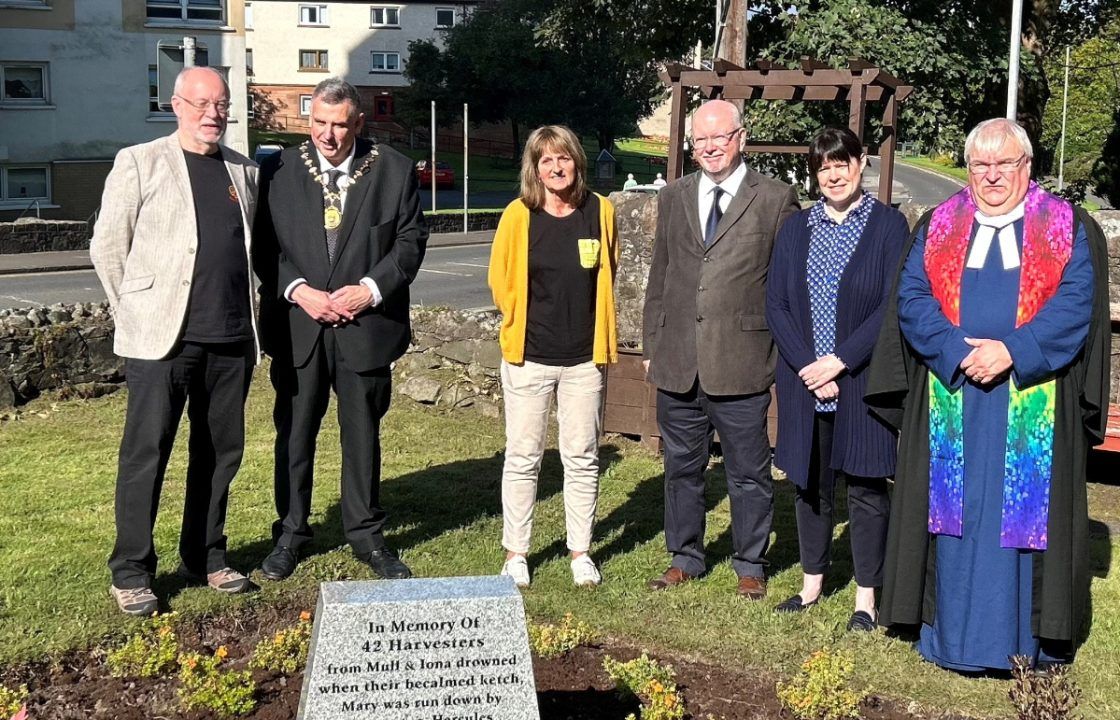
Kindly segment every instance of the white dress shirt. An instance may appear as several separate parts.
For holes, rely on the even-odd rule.
[[[718,184],[723,192],[720,198],[720,206],[722,213],[726,211],[732,199],[738,191],[747,173],[747,165],[742,161],[731,175]],[[698,187],[698,197],[699,217],[702,228],[707,221],[712,205],[712,191],[718,185],[702,171]]]
[[[340,204],[345,214],[348,187],[354,182],[350,175],[351,167],[356,151],[356,141],[346,158],[341,161],[337,166],[332,164],[316,149],[315,151],[319,161],[320,174],[325,180],[327,171],[333,169],[343,173],[336,182],[339,188]],[[381,303],[383,298],[375,282],[370,277],[363,277],[360,281],[371,293],[372,297],[370,307],[375,307]],[[297,278],[285,289],[284,296],[289,302],[293,302],[292,293],[298,286],[307,282],[305,278]]]

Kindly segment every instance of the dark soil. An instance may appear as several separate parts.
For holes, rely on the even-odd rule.
[[[11,688],[25,683],[31,692],[28,704],[30,720],[67,720],[76,719],[149,720],[155,718],[201,720],[219,717],[211,712],[183,712],[178,709],[177,681],[173,676],[150,679],[117,679],[108,674],[104,649],[73,653],[54,661],[36,663],[0,670],[0,683]],[[636,701],[621,699],[603,670],[601,661],[608,655],[623,661],[639,656],[639,650],[613,638],[592,647],[582,647],[556,659],[532,659],[541,720],[621,720],[638,709]],[[672,665],[690,717],[699,720],[767,720],[791,717],[783,712],[774,692],[776,676],[743,668],[727,668],[683,658],[657,656]],[[208,618],[177,626],[181,648],[210,652],[223,644],[229,652],[228,667],[244,668],[257,642],[294,623],[301,608],[259,608],[240,616]],[[303,674],[287,677],[273,672],[253,670],[258,706],[247,718],[254,720],[292,720],[297,713]],[[867,720],[887,720],[928,717],[910,714],[894,702],[871,696],[862,708]],[[957,716],[937,715],[937,720],[953,720]]]

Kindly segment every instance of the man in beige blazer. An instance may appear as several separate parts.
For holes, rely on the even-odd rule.
[[[257,167],[247,157],[219,145],[229,117],[229,89],[222,75],[209,67],[186,68],[176,80],[172,104],[179,126],[171,136],[121,150],[107,179],[89,253],[110,302],[116,326],[114,350],[124,358],[129,398],[119,458],[115,505],[117,539],[108,564],[112,573],[111,593],[123,613],[146,616],[159,608],[151,588],[157,562],[152,533],[166,467],[184,407],[191,422],[184,512],[179,547],[181,576],[229,594],[251,589],[249,579],[227,565],[224,526],[229,485],[239,467],[244,446],[244,402],[258,354],[249,254],[257,185]]]

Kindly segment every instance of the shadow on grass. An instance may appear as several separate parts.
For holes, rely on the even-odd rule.
[[[474,458],[426,468],[389,479],[380,486],[380,502],[390,515],[386,527],[390,548],[407,550],[452,531],[501,514],[501,478],[504,459],[500,452],[486,458]],[[313,538],[301,551],[301,560],[330,551],[346,543],[342,523],[340,503],[335,502],[327,509],[321,521],[312,524]],[[537,501],[542,502],[563,491],[563,467],[557,449],[547,449],[543,457],[537,487]],[[255,568],[272,549],[272,542],[268,537],[229,550],[231,566],[241,569]],[[534,565],[567,552],[564,541],[560,539],[534,553],[530,562]],[[604,474],[621,459],[618,447],[608,444],[600,447],[600,473]],[[158,591],[175,594],[186,585],[172,573],[157,579]],[[338,482],[337,478],[316,478],[316,484]]]

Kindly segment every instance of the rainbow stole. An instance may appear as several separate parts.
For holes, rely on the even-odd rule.
[[[1011,378],[1010,383],[1001,526],[1001,548],[1046,550],[1049,495],[1052,466],[1056,387],[1053,379],[1026,389],[1019,389]],[[1067,202],[1044,191],[1032,182],[1026,196],[1016,328],[1030,321],[1056,291],[1073,248],[1073,207]],[[930,474],[928,532],[961,537],[962,533],[964,457],[963,442],[963,390],[951,391],[931,372],[929,376],[929,428]],[[950,322],[959,327],[961,281],[976,208],[967,187],[935,209],[927,230],[924,263],[934,297]]]

